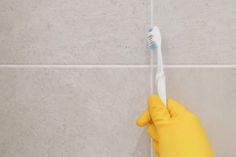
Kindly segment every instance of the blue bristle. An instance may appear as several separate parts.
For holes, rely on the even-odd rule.
[[[157,45],[153,42],[151,42],[149,46],[150,49],[155,50],[157,47]]]

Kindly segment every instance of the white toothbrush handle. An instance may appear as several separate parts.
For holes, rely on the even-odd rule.
[[[158,94],[160,97],[162,101],[165,105],[167,104],[166,99],[166,84],[164,70],[163,61],[161,47],[161,43],[159,43],[157,53],[157,66],[158,64],[156,78],[155,82],[157,86],[157,90]]]
[[[159,75],[156,79],[157,88],[158,94],[159,95],[161,99],[165,106],[167,104],[166,99],[167,101],[166,94],[166,84],[165,77],[164,73],[161,73],[161,75]]]

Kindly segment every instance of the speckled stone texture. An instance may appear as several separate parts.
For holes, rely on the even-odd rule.
[[[149,142],[144,129],[138,129],[135,125],[135,120],[145,107],[146,99],[148,92],[148,77],[141,77],[137,77],[141,72],[147,76],[147,71],[127,69],[123,70],[114,69],[106,70],[102,70],[96,69],[92,70],[82,69],[77,70],[73,69],[49,69],[45,68],[39,69],[27,69],[0,69],[0,110],[0,156],[7,157],[72,157],[77,156],[96,157],[141,157],[148,154],[149,150]]]
[[[5,64],[147,64],[149,60],[146,47],[146,33],[150,24],[150,1],[132,0],[119,1],[115,0],[85,0],[73,1],[59,0],[55,1],[49,0],[0,0],[0,53],[1,51],[0,63]],[[154,21],[161,29],[163,37],[163,48],[165,63],[168,64],[235,64],[236,53],[234,52],[236,39],[236,0],[190,0],[175,1],[171,0],[159,1],[154,0]]]
[[[149,79],[148,74],[148,69],[133,68],[95,69],[50,69],[44,68],[32,69],[28,68],[22,69],[0,69],[0,109],[0,155],[6,157],[61,157],[68,157],[81,156],[92,157],[95,155],[99,157],[138,157],[149,156],[149,143],[145,129],[140,129],[135,126],[135,120],[145,107],[149,88],[147,83]],[[236,155],[234,149],[236,138],[235,134],[236,130],[233,119],[236,119],[235,110],[235,98],[236,88],[234,84],[236,77],[236,69],[167,69],[167,73],[168,95],[178,100],[190,110],[198,115],[209,137],[210,142],[213,147],[216,157],[226,156],[233,157]]]
[[[119,1],[115,0],[79,0],[75,1],[57,0],[0,0],[0,157],[123,157],[150,157],[150,143],[145,130],[135,127],[135,120],[141,112],[145,109],[147,97],[149,93],[149,69],[144,67],[134,67],[141,64],[149,64],[149,54],[146,44],[146,33],[150,23],[150,1],[132,0]],[[176,1],[170,0],[160,1],[154,0],[154,22],[160,27],[163,37],[164,64],[215,64],[213,65],[228,64],[236,65],[235,43],[236,39],[236,0],[188,0]],[[234,124],[236,107],[235,103],[236,84],[236,68],[224,68],[166,68],[168,96],[177,99],[189,109],[198,115],[208,135],[216,157],[235,157],[236,133],[236,128]],[[108,65],[99,68],[90,65]],[[49,66],[62,64],[61,68]],[[115,64],[123,66],[119,68],[111,66]],[[35,64],[43,65],[41,67],[31,66]],[[12,64],[10,68],[2,64]],[[132,69],[125,65],[133,65]],[[25,64],[23,69],[19,64]]]
[[[35,64],[102,64],[111,63],[115,64],[130,63],[144,63],[148,61],[146,46],[146,31],[148,28],[148,1],[132,0],[125,1],[103,0],[83,0],[73,1],[59,0],[55,1],[51,0],[1,0],[0,3],[1,8],[0,15],[1,20],[0,25],[0,53],[1,51],[0,63],[9,64],[9,63],[28,64],[26,63]]]

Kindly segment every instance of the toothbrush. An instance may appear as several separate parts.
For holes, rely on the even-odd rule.
[[[155,89],[153,85],[154,84],[153,77],[153,68],[154,70],[153,63],[153,58],[154,54],[156,54],[157,60],[157,71],[155,75],[155,83],[157,91],[157,93],[160,97],[160,98],[165,105],[167,104],[166,99],[166,89],[165,76],[163,66],[162,56],[161,45],[161,34],[159,29],[157,26],[153,26],[154,20],[154,0],[150,0],[150,23],[151,27],[148,32],[148,45],[151,51],[152,51],[150,54],[150,76],[151,74],[150,81],[150,93],[153,94],[155,93],[154,90]],[[154,157],[154,152],[152,146],[152,138],[150,142],[151,147],[150,148],[150,157]]]
[[[149,48],[153,51],[150,53],[156,53],[157,61],[157,70],[155,76],[155,82],[157,93],[160,97],[163,103],[166,105],[166,84],[164,70],[163,66],[163,62],[161,46],[161,42],[162,40],[160,31],[158,27],[156,26],[155,26],[150,29],[149,28],[148,35],[148,44]],[[154,93],[154,88],[151,90],[153,90],[152,93]],[[152,61],[151,64],[152,66]],[[152,55],[153,57],[153,54]]]

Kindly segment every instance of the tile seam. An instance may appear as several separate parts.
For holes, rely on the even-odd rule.
[[[93,68],[91,69],[96,68],[150,68],[150,66],[148,65],[55,65],[35,64],[7,64],[3,65],[4,64],[0,65],[0,68]],[[187,65],[164,65],[165,68],[236,68],[236,65],[230,65],[206,64],[197,65],[193,64],[189,64]],[[152,66],[155,67],[157,66]]]

